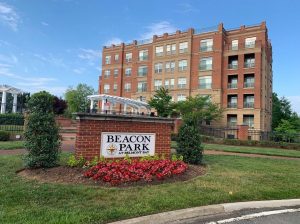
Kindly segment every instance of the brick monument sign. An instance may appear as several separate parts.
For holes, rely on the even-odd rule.
[[[103,156],[106,158],[118,158],[125,157],[126,154],[132,157],[139,157],[156,154],[161,155],[170,156],[171,144],[171,133],[173,126],[173,119],[167,118],[145,116],[129,115],[99,114],[87,113],[77,113],[76,118],[78,121],[75,149],[75,153],[77,157],[81,155],[86,159],[90,160],[97,156]]]

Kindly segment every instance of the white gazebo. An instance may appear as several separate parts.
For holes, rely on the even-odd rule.
[[[127,109],[128,106],[131,107],[133,112],[137,112],[140,113],[142,108],[146,109],[150,114],[151,107],[148,104],[148,103],[137,100],[133,100],[133,99],[116,96],[109,95],[103,94],[99,94],[101,95],[91,95],[87,97],[91,102],[90,105],[90,110],[92,111],[94,108],[94,102],[97,101],[101,101],[102,103],[102,111],[106,111],[108,110],[112,111],[112,106],[117,103],[124,105],[123,108],[123,112],[126,113],[128,108]]]
[[[13,96],[13,113],[16,113],[17,111],[17,95],[23,93],[23,91],[19,89],[12,87],[8,85],[0,85],[0,92],[2,92],[1,110],[1,114],[4,114],[6,111],[6,105],[7,97],[7,93],[11,93]]]

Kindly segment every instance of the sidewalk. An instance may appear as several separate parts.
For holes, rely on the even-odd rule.
[[[224,214],[245,209],[271,208],[275,208],[293,206],[300,206],[300,199],[290,199],[288,200],[281,200],[259,201],[242,202],[232,203],[228,203],[191,208],[178,210],[150,215],[126,220],[123,220],[111,223],[112,224],[156,224],[177,223],[184,223],[184,220],[198,218],[210,215]]]

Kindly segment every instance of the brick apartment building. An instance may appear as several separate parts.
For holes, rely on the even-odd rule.
[[[216,27],[202,30],[190,29],[170,34],[166,33],[160,36],[154,35],[151,39],[139,41],[135,40],[129,44],[124,43],[103,48],[102,74],[99,79],[99,93],[125,97],[146,101],[162,86],[169,89],[174,101],[185,100],[187,96],[204,95],[209,95],[212,101],[219,104],[225,110],[223,119],[216,125],[225,126],[234,126],[246,123],[251,128],[263,131],[270,131],[272,106],[272,47],[268,37],[266,22],[260,24],[252,26],[242,26],[236,29],[225,30],[222,23]]]

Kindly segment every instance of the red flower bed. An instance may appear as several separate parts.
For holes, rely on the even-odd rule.
[[[108,182],[112,185],[117,185],[123,183],[129,182],[144,181],[149,182],[155,179],[161,180],[174,175],[178,175],[184,173],[189,166],[182,161],[174,161],[164,159],[166,160],[157,160],[145,161],[133,160],[131,161],[123,160],[119,162],[100,162],[85,172],[84,176],[88,178],[92,178],[95,180],[101,180],[105,182]]]

